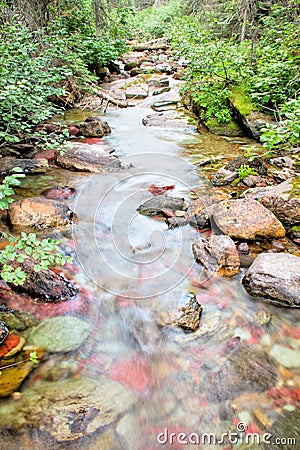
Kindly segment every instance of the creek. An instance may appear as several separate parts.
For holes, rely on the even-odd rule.
[[[251,432],[266,433],[277,416],[291,424],[295,410],[295,391],[299,397],[299,361],[285,367],[268,357],[276,348],[287,346],[299,351],[300,336],[297,332],[297,312],[268,304],[250,297],[241,285],[242,273],[234,278],[205,279],[192,253],[192,241],[198,237],[198,231],[189,225],[169,230],[164,220],[139,214],[136,208],[152,196],[148,190],[151,185],[175,185],[172,195],[189,199],[189,192],[195,189],[202,193],[209,191],[208,169],[199,169],[193,163],[200,157],[224,157],[225,161],[238,153],[239,144],[211,135],[200,135],[189,128],[144,127],[142,120],[150,111],[151,97],[131,109],[108,111],[105,117],[112,129],[112,134],[91,146],[110,146],[128,167],[121,172],[89,175],[53,168],[45,175],[29,177],[23,187],[23,195],[38,195],[46,188],[56,184],[73,186],[77,191],[75,198],[67,202],[81,220],[60,236],[63,243],[75,255],[76,273],[73,278],[90,293],[89,305],[80,317],[89,323],[92,331],[83,345],[73,352],[50,355],[43,370],[41,364],[23,384],[20,400],[2,399],[0,405],[10,424],[19,423],[15,431],[13,425],[6,429],[1,419],[1,449],[106,449],[151,450],[163,448],[250,448],[266,448],[262,441],[248,446],[243,443],[243,425]],[[168,325],[172,314],[186,304],[190,293],[195,294],[203,309],[199,331],[187,333],[179,327]],[[64,413],[62,388],[78,399],[87,398],[79,418],[70,419],[71,406]],[[203,433],[214,433],[215,445],[193,445]],[[90,114],[70,110],[65,116],[65,121],[70,124]],[[43,404],[43,396],[51,396],[53,405],[51,416],[38,410]],[[231,432],[242,432],[236,446],[226,436],[223,444],[221,435]],[[113,414],[108,407],[101,411],[101,394],[117,413]],[[73,433],[65,432],[66,417],[73,423]],[[92,393],[86,394],[88,382],[94,388],[95,400]],[[275,388],[279,390],[275,399],[272,393]],[[284,385],[285,395],[279,392]],[[190,439],[190,444],[179,444]],[[24,414],[24,397],[27,403]]]

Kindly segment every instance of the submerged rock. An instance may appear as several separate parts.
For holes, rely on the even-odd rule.
[[[120,161],[117,157],[111,155],[106,151],[100,147],[94,148],[91,145],[79,143],[75,145],[68,145],[63,153],[57,152],[56,157],[56,161],[58,165],[64,168],[75,171],[80,171],[96,173],[102,173],[121,170],[123,167]]]
[[[100,428],[107,426],[116,421],[120,415],[125,413],[134,403],[134,396],[120,384],[110,380],[104,376],[98,376],[97,379],[85,377],[73,380],[62,380],[54,382],[48,382],[28,388],[19,401],[17,410],[15,401],[11,400],[6,403],[6,407],[0,411],[0,426],[15,430],[33,426],[48,433],[59,442],[74,441],[93,433]]]
[[[250,240],[254,240],[258,238],[277,238],[285,236],[285,230],[280,222],[273,213],[260,204],[257,200],[239,199],[237,200],[227,200],[214,205],[212,213],[212,218],[217,226],[223,233],[228,235],[233,238]]]
[[[48,189],[42,192],[42,195],[49,199],[55,199],[53,200],[62,199],[70,199],[74,197],[76,192],[75,188],[71,188],[66,186],[55,186],[53,187]]]
[[[230,353],[228,359],[220,370],[214,373],[208,391],[208,399],[212,401],[223,402],[228,399],[232,399],[244,392],[263,392],[275,386],[278,374],[275,362],[266,352],[255,349],[251,346],[242,341],[240,341],[238,346]]]
[[[300,257],[284,253],[261,253],[255,260],[246,273],[243,279],[244,286],[251,295],[256,296],[266,297],[272,301],[283,306],[300,307]]]
[[[230,277],[235,275],[239,272],[240,266],[240,259],[235,245],[233,241],[229,236],[221,235],[213,235],[208,239],[200,238],[193,243],[193,251],[195,258],[203,267],[205,271],[209,276],[213,276],[215,274],[222,276]]]
[[[177,325],[186,331],[194,331],[198,329],[200,324],[200,320],[202,311],[202,307],[197,301],[194,295],[191,293],[191,298],[187,305],[182,307],[182,314],[176,322]]]
[[[85,321],[73,316],[62,316],[48,319],[43,321],[38,325],[30,330],[27,337],[28,344],[40,347],[50,352],[66,352],[74,350],[81,346],[88,336],[91,330],[89,324]]]
[[[286,450],[295,450],[296,447],[299,446],[300,438],[300,430],[299,426],[300,420],[300,410],[296,409],[295,411],[285,411],[280,414],[274,423],[271,429],[268,430],[272,437],[269,444],[265,444],[265,449]],[[286,439],[285,444],[283,439]]]
[[[31,198],[26,198],[15,202],[10,205],[8,213],[10,222],[13,226],[24,227],[34,227],[38,229],[54,228],[55,227],[65,226],[71,223],[76,217],[75,213],[64,203],[54,200],[46,199],[42,197],[35,197]]]
[[[85,121],[79,125],[79,129],[81,133],[84,137],[98,137],[102,138],[102,137],[111,133],[111,130],[107,122],[102,121],[99,117],[95,116],[88,116]]]
[[[13,358],[8,360],[2,361],[0,365],[0,369],[1,373],[0,378],[0,397],[5,397],[11,394],[17,390],[24,380],[30,373],[33,367],[33,363],[28,360],[27,354],[23,352],[24,353],[19,354],[17,358]],[[15,365],[15,363],[21,362],[21,360],[25,362]],[[10,367],[8,366],[13,365]]]
[[[300,350],[295,350],[279,344],[275,344],[275,345],[271,347],[270,354],[278,363],[287,368],[299,368],[300,366]]]

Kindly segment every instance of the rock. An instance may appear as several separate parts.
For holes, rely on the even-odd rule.
[[[91,117],[87,117],[85,121],[79,125],[79,129],[81,133],[84,137],[100,137],[100,138],[111,133],[111,130],[107,122],[102,121],[99,117],[95,116],[89,116]]]
[[[292,178],[296,175],[295,174],[294,170],[286,168],[282,169],[284,170],[278,171],[274,171],[272,175],[273,175],[273,177],[277,183],[280,183]]]
[[[24,338],[10,333],[3,343],[0,346],[0,359],[8,359],[10,358],[21,351],[25,343],[25,339]]]
[[[7,175],[13,168],[18,167],[22,168],[25,174],[32,173],[42,173],[46,172],[49,167],[47,159],[18,159],[10,157],[5,157],[0,159],[1,164],[0,175]]]
[[[223,201],[213,206],[212,213],[212,219],[221,231],[233,238],[250,240],[254,240],[260,238],[279,238],[285,236],[285,231],[282,225],[272,212],[267,209],[256,200],[244,199],[238,199],[236,200],[229,200]]]
[[[11,394],[17,390],[20,386],[24,380],[30,373],[33,367],[33,362],[29,361],[26,353],[20,353],[17,358],[13,358],[9,360],[1,361],[0,366],[0,373],[1,371],[0,380],[0,397],[5,397]],[[26,361],[22,364],[18,364],[16,365],[14,364],[21,361]],[[13,365],[11,368],[7,366]]]
[[[113,171],[117,171],[123,168],[122,164],[117,157],[111,155],[106,151],[99,147],[96,149],[89,144],[78,144],[74,145],[68,145],[66,149],[63,153],[58,152],[56,156],[56,161],[58,165],[64,168],[75,171],[83,171],[87,172],[100,173]]]
[[[274,361],[266,352],[258,350],[241,340],[238,346],[230,353],[228,359],[219,371],[215,372],[211,383],[208,389],[208,399],[212,401],[223,402],[228,399],[233,399],[242,393],[247,392],[263,392],[275,386],[278,374],[276,366]]]
[[[148,84],[151,88],[151,86],[160,88],[164,88],[164,87],[169,89],[169,79],[166,77],[162,78],[152,78],[147,81]]]
[[[190,124],[187,117],[174,110],[170,110],[172,111],[167,111],[163,113],[159,112],[152,114],[147,115],[146,117],[142,119],[143,126],[154,127],[162,127],[169,130],[177,132],[195,132],[197,128],[195,124]]]
[[[76,217],[75,213],[64,203],[54,200],[46,199],[42,197],[35,197],[31,198],[26,198],[12,203],[9,207],[8,214],[10,222],[13,226],[26,227],[34,227],[38,229],[56,228],[70,224]]]
[[[126,89],[126,98],[129,99],[143,99],[148,97],[148,86],[145,88],[137,86],[133,86]]]
[[[68,131],[70,136],[76,136],[76,137],[81,135],[81,132],[79,127],[73,125],[68,127]]]
[[[249,199],[255,199],[259,200],[261,204],[274,213],[277,218],[285,224],[292,225],[296,224],[300,222],[300,199],[294,187],[296,184],[296,180],[291,179],[283,182],[276,186],[270,186],[263,188],[250,189],[244,192],[242,196]]]
[[[264,183],[264,179],[262,177],[253,175],[248,175],[242,180],[243,184],[250,188],[256,187],[258,185],[262,185],[260,184]]]
[[[38,325],[29,330],[27,337],[27,343],[44,349],[50,352],[66,352],[74,350],[81,346],[88,336],[91,330],[88,323],[76,317],[70,316],[62,316],[48,319],[43,321]]]
[[[239,244],[238,248],[238,252],[241,254],[248,255],[250,251],[248,244],[245,242],[243,242]]]
[[[238,171],[240,167],[244,165],[248,166],[252,169],[257,173],[261,175],[267,175],[267,167],[261,157],[256,157],[250,161],[244,156],[240,156],[230,161],[225,165],[217,172],[212,180],[212,183],[217,186],[223,186],[229,184],[235,180],[238,176]]]
[[[190,296],[191,298],[187,305],[182,307],[182,313],[176,323],[181,328],[186,331],[194,331],[198,329],[200,324],[200,320],[202,311],[202,307],[197,301],[193,293]]]
[[[246,273],[243,279],[244,286],[251,295],[256,296],[267,297],[272,301],[283,306],[296,307],[300,307],[300,257],[284,253],[261,253],[255,260]]]
[[[54,382],[46,382],[28,388],[25,395],[20,398],[17,410],[15,400],[6,401],[6,407],[0,411],[0,426],[16,430],[26,425],[36,427],[43,431],[48,433],[59,442],[73,441],[92,434],[100,428],[107,426],[113,423],[133,405],[134,399],[132,394],[118,383],[110,380],[104,376],[98,376],[97,379],[84,377],[71,380],[62,380]]]
[[[171,88],[169,87],[164,87],[159,89],[158,89],[154,91],[153,91],[152,95],[154,96],[159,95],[163,93],[169,92]]]
[[[59,274],[52,270],[42,270],[37,273],[34,269],[36,262],[34,259],[26,258],[23,263],[15,262],[12,263],[13,267],[20,267],[26,274],[26,281],[21,285],[17,286],[12,283],[8,283],[12,290],[24,293],[35,299],[41,300],[50,303],[55,302],[53,303],[64,302],[73,299],[77,295],[79,291],[72,281],[66,278],[63,273]]]
[[[213,235],[208,239],[200,238],[193,243],[193,251],[195,258],[203,267],[205,271],[209,276],[213,276],[215,274],[222,276],[230,277],[236,275],[240,269],[240,263],[239,256],[234,243],[229,236],[221,235]]]
[[[70,199],[74,197],[76,193],[76,189],[65,186],[55,186],[53,187],[48,189],[42,192],[42,195],[49,199],[55,199],[53,200],[62,199]]]
[[[0,305],[0,321],[5,323],[5,324],[9,329],[22,331],[29,327],[37,325],[37,321],[35,317],[28,313],[17,310],[12,309],[7,307],[3,305]]]
[[[295,350],[284,346],[279,344],[276,344],[271,347],[270,351],[270,355],[280,364],[286,368],[299,368],[300,366],[300,350]]]
[[[226,200],[231,197],[227,194],[222,192],[215,192],[209,195],[203,195],[199,198],[190,204],[187,210],[187,216],[191,225],[197,228],[202,229],[210,227],[210,217],[212,210],[212,205],[220,202],[221,201]]]
[[[279,167],[281,167],[293,169],[296,167],[295,160],[288,156],[281,156],[279,157],[278,157],[270,159],[270,163],[275,165]]]
[[[6,324],[1,321],[0,324],[0,344],[2,344],[5,340],[7,337],[9,333],[9,329],[7,328]]]
[[[157,195],[151,198],[137,208],[137,211],[141,214],[149,216],[163,213],[163,209],[170,209],[175,213],[176,210],[186,210],[186,201],[182,198],[172,197],[165,194],[160,194],[162,195]]]

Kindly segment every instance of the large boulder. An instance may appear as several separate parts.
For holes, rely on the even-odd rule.
[[[261,253],[255,260],[246,273],[243,279],[244,286],[251,295],[265,297],[269,298],[270,300],[283,306],[296,307],[300,307],[300,257],[289,254],[281,253]]]
[[[200,238],[193,243],[193,251],[195,258],[203,267],[206,273],[211,276],[216,275],[230,277],[237,274],[240,268],[240,259],[235,245],[233,241],[229,236],[221,235],[213,235],[208,239]]]
[[[208,195],[203,195],[201,196],[190,204],[187,210],[187,217],[191,225],[197,228],[201,229],[210,227],[210,216],[212,209],[212,205],[213,205],[222,201],[231,198],[228,194],[221,192],[214,192]]]
[[[10,157],[5,157],[0,159],[1,165],[0,171],[0,175],[5,175],[9,173],[13,169],[16,167],[19,167],[23,169],[24,173],[42,173],[46,172],[49,167],[47,159],[18,159]]]
[[[290,179],[279,184],[279,185],[262,188],[258,188],[250,189],[243,193],[243,197],[250,199],[254,199],[259,200],[261,204],[274,213],[277,218],[284,223],[290,225],[294,225],[300,222],[300,198],[293,189],[295,181]]]
[[[254,240],[260,238],[279,238],[285,236],[285,230],[280,221],[276,218],[274,214],[263,206],[258,201],[247,199],[239,199],[237,200],[227,200],[214,205],[212,212],[212,219],[221,231],[233,238],[250,240]]]
[[[70,224],[76,217],[75,213],[64,203],[54,200],[48,199],[41,197],[34,197],[32,198],[26,198],[15,202],[10,205],[8,213],[10,222],[13,226],[26,227],[33,227],[39,229],[44,229],[64,226]]]
[[[97,147],[85,144],[68,145],[64,152],[57,152],[56,159],[57,164],[62,167],[70,170],[97,173],[102,173],[114,171],[117,171],[123,168],[122,164],[118,158],[109,154],[109,153],[99,146]]]
[[[107,122],[102,121],[99,117],[95,116],[90,116],[82,123],[79,126],[80,131],[84,137],[98,137],[102,138],[102,137],[111,133],[111,130]]]

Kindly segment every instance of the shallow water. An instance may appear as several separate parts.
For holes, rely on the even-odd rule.
[[[92,333],[80,349],[64,355],[62,360],[76,368],[68,375],[64,374],[70,389],[80,396],[80,380],[90,380],[101,385],[104,376],[121,384],[125,388],[122,392],[130,395],[131,401],[121,408],[121,414],[110,423],[98,426],[87,437],[58,443],[57,437],[63,428],[58,415],[52,424],[43,420],[43,414],[33,423],[27,413],[19,432],[2,427],[1,449],[105,449],[152,450],[162,448],[250,448],[267,448],[267,442],[244,443],[245,434],[239,434],[239,442],[232,442],[227,435],[222,443],[221,433],[243,431],[241,423],[247,424],[249,432],[271,433],[272,423],[286,412],[295,412],[299,401],[300,362],[291,368],[268,362],[268,355],[276,343],[299,351],[300,336],[297,332],[298,311],[281,308],[250,298],[241,285],[242,274],[233,279],[206,280],[192,254],[191,244],[198,234],[190,225],[169,230],[164,221],[138,214],[135,208],[151,197],[148,189],[151,184],[175,185],[172,195],[188,198],[189,190],[199,188],[203,193],[208,190],[209,167],[202,170],[190,163],[201,157],[217,155],[227,158],[237,153],[240,144],[233,144],[221,138],[173,130],[145,128],[140,120],[150,112],[148,99],[135,108],[110,112],[105,117],[112,128],[112,134],[104,140],[124,162],[133,166],[119,173],[87,175],[55,169],[39,177],[28,177],[23,193],[27,195],[37,194],[50,185],[61,184],[76,187],[78,195],[69,203],[79,216],[81,221],[73,226],[71,244],[69,231],[62,239],[75,251],[79,270],[74,278],[92,292],[93,301],[82,318],[91,324]],[[178,327],[164,326],[170,314],[187,304],[189,293],[194,293],[203,307],[200,329],[194,333],[186,333]],[[22,396],[32,402],[32,411],[37,410],[39,401],[32,389],[37,385],[40,394],[49,389],[49,378],[53,386],[57,383],[57,393],[52,394],[53,404],[61,396],[59,378],[51,381],[41,364],[21,387]],[[272,387],[287,387],[288,393],[276,403],[281,394],[267,395]],[[215,433],[215,446],[200,440],[202,433]],[[22,399],[13,401],[15,418],[22,417]],[[9,413],[11,400],[2,399],[0,404],[2,411]],[[63,364],[55,354],[53,372]],[[67,120],[79,119],[76,111],[73,116],[69,113]],[[45,364],[51,364],[51,356]]]

